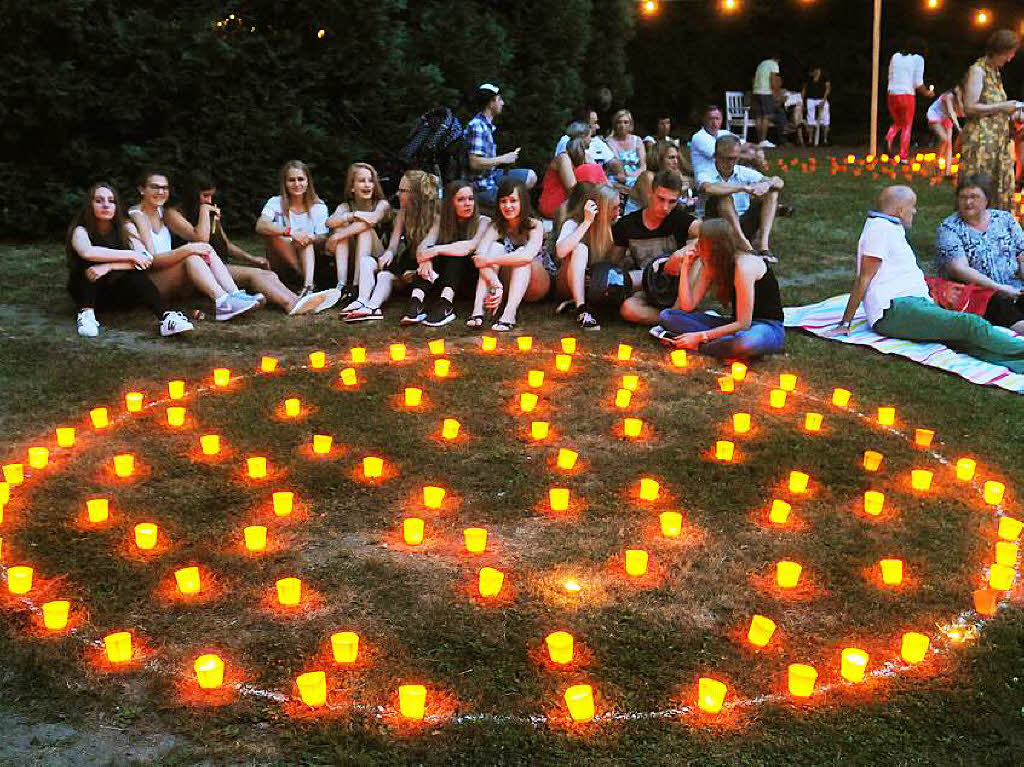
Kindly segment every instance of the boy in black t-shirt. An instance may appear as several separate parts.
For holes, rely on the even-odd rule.
[[[677,174],[661,171],[653,179],[649,206],[621,218],[612,227],[614,246],[610,259],[621,263],[630,273],[636,293],[624,302],[619,310],[622,318],[630,322],[652,325],[657,324],[661,310],[668,307],[657,303],[643,291],[643,272],[646,267],[663,270],[665,274],[678,278],[683,249],[688,240],[697,236],[700,224],[677,205],[682,188],[681,180]]]

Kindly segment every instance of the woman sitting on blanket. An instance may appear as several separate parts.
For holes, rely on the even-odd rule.
[[[995,327],[978,315],[945,309],[932,302],[925,279],[906,237],[905,228],[911,226],[916,212],[917,197],[913,190],[905,186],[890,186],[883,190],[878,199],[877,210],[869,213],[858,244],[857,259],[857,276],[841,322],[828,335],[848,335],[851,331],[851,322],[859,305],[863,301],[869,324],[875,332],[885,336],[923,342],[940,342],[983,360],[1006,367],[1018,373],[1024,373],[1024,340]]]

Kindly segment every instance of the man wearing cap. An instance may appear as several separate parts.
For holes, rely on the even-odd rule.
[[[470,177],[479,200],[490,205],[496,204],[497,187],[502,177],[508,175],[520,180],[530,189],[536,184],[537,176],[532,170],[513,168],[504,171],[499,167],[513,165],[518,159],[520,148],[498,156],[494,134],[495,128],[494,121],[502,111],[504,102],[498,87],[490,83],[485,83],[479,86],[476,99],[480,110],[468,123],[466,131]]]

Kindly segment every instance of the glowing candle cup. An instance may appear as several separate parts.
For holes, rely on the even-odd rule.
[[[359,647],[359,637],[357,633],[350,631],[342,631],[331,634],[331,642],[332,652],[335,662],[342,664],[351,664],[357,662]]]
[[[185,383],[181,380],[173,380],[168,382],[167,386],[169,399],[174,400],[179,400],[184,398],[185,394]]]
[[[107,521],[109,517],[109,500],[106,498],[92,498],[86,500],[86,512],[88,521],[93,524],[99,524]]]
[[[780,499],[773,499],[769,513],[769,521],[774,524],[783,525],[787,523],[792,507],[789,503]]]
[[[865,470],[873,472],[878,470],[883,459],[883,454],[869,450],[864,452],[863,461],[863,466]]]
[[[618,389],[616,393],[614,405],[619,408],[625,408],[629,407],[631,400],[632,392],[626,389]]]
[[[915,444],[921,447],[930,447],[934,437],[934,431],[932,430],[917,428],[914,433],[914,438]]]
[[[298,689],[300,698],[304,704],[313,708],[325,706],[327,697],[326,682],[326,674],[322,671],[313,671],[299,675],[296,679],[296,685]]]
[[[667,538],[677,538],[681,535],[682,529],[682,514],[674,511],[667,511],[659,514],[660,529],[663,536]]]
[[[705,677],[700,677],[698,681],[698,696],[697,700],[699,709],[707,713],[717,713],[721,711],[727,690],[727,686],[723,683],[717,680]]]
[[[134,455],[130,454],[118,454],[114,456],[113,463],[115,475],[122,478],[130,477],[134,472]]]
[[[789,479],[789,487],[790,491],[796,494],[803,494],[808,490],[809,477],[806,473],[794,470],[790,472]]]
[[[1019,553],[1019,548],[1018,544],[1005,541],[998,541],[995,545],[995,560],[997,564],[1009,567],[1015,567]]]
[[[633,350],[632,346],[625,344],[619,344],[617,351],[617,361],[628,361],[631,359]]]
[[[902,635],[900,654],[903,660],[912,664],[920,663],[924,658],[929,647],[930,641],[928,637],[918,632],[907,632]]]
[[[405,344],[396,343],[389,346],[389,355],[391,360],[397,362],[405,360],[407,353]]]
[[[788,688],[790,693],[796,697],[808,697],[812,695],[818,674],[815,668],[809,665],[796,663],[788,666]]]
[[[478,587],[480,596],[485,597],[493,597],[497,596],[503,585],[504,577],[504,573],[496,569],[488,567],[485,567],[480,570],[478,578]]]
[[[527,380],[528,385],[532,388],[538,388],[543,385],[544,377],[544,371],[532,369],[528,371]]]
[[[572,365],[572,356],[567,354],[557,354],[555,360],[555,366],[558,371],[563,372],[569,372]]]
[[[648,569],[649,556],[647,551],[639,549],[630,549],[625,552],[625,566],[626,574],[632,577],[639,577],[645,575]]]
[[[572,662],[574,654],[574,639],[572,635],[564,631],[556,631],[546,636],[545,641],[547,647],[550,660],[554,663],[562,665],[568,664]]]
[[[326,353],[323,351],[313,351],[308,355],[309,361],[309,367],[316,370],[323,369],[326,365]]]
[[[90,410],[90,419],[92,424],[95,429],[101,429],[109,427],[109,418],[107,409],[104,407],[98,407]]]
[[[660,491],[660,485],[658,481],[648,478],[641,478],[640,485],[639,495],[642,500],[649,501],[654,501],[659,497]]]
[[[145,551],[153,550],[157,544],[159,532],[158,525],[151,523],[138,523],[133,530],[135,543],[138,548]]]
[[[331,452],[333,441],[333,437],[330,435],[315,434],[317,435],[313,435],[312,446],[313,453],[317,455],[327,455]]]
[[[350,361],[354,364],[358,364],[365,363],[366,359],[366,349],[363,347],[354,347],[350,349]]]
[[[267,528],[264,526],[248,526],[244,528],[243,533],[245,545],[246,549],[251,552],[261,552],[266,549],[267,541]]]
[[[877,411],[877,421],[879,425],[888,426],[894,425],[895,421],[895,408],[891,407],[879,407]]]
[[[623,421],[623,432],[626,437],[634,439],[640,437],[643,429],[643,423],[642,419],[634,418],[625,418]]]
[[[444,339],[436,339],[428,342],[428,349],[431,354],[437,356],[445,355],[445,343]]]
[[[717,383],[719,390],[723,393],[730,393],[734,391],[735,387],[735,380],[730,376],[722,376],[717,379]]]
[[[843,648],[841,655],[841,676],[848,681],[854,683],[858,683],[862,681],[864,677],[869,657],[866,652],[858,648]]]
[[[436,486],[425,486],[423,489],[423,501],[425,506],[432,509],[436,509],[440,507],[444,500],[446,493],[444,488]]]
[[[974,607],[978,614],[985,617],[992,617],[997,613],[998,609],[999,592],[993,589],[985,589],[973,590],[973,601]]]
[[[734,455],[734,443],[730,441],[721,440],[716,442],[715,455],[716,459],[723,462],[732,462]]]
[[[348,367],[341,370],[339,374],[339,377],[343,386],[349,387],[357,385],[357,375],[355,369],[351,367]]]
[[[294,493],[290,491],[276,491],[272,493],[272,506],[275,515],[279,517],[289,516],[292,512],[294,507]]]
[[[201,592],[201,579],[199,571],[197,567],[192,566],[180,569],[175,571],[175,579],[179,592],[183,595],[193,595]]]
[[[930,470],[915,469],[911,471],[911,484],[913,489],[924,492],[930,490],[933,474]]]
[[[363,458],[363,473],[366,478],[378,478],[382,476],[383,468],[383,461],[381,458],[372,456],[367,456]]]
[[[449,376],[451,368],[451,362],[447,359],[435,359],[433,368],[435,377],[444,378]]]
[[[106,656],[109,662],[116,664],[122,664],[130,662],[133,656],[132,637],[128,631],[122,632],[115,632],[104,637],[103,641]]]
[[[286,577],[276,581],[276,589],[278,601],[282,606],[294,606],[300,604],[302,593],[302,583],[300,579],[293,577]]]
[[[231,379],[230,370],[226,368],[216,368],[213,372],[214,385],[217,387],[225,387],[229,385]]]
[[[470,527],[464,529],[464,542],[467,552],[477,554],[485,551],[487,544],[487,529],[480,527]]]
[[[525,353],[533,349],[533,336],[521,336],[516,339],[518,350]]]
[[[783,560],[777,563],[776,570],[776,579],[777,585],[781,588],[796,588],[802,572],[802,565],[795,562]]]
[[[415,387],[406,387],[404,394],[404,402],[406,407],[419,407],[422,402],[422,389]]]
[[[564,698],[571,717],[575,722],[587,722],[593,719],[595,715],[595,707],[592,686],[584,684],[570,686],[564,693]]]
[[[40,447],[30,447],[27,452],[29,466],[34,469],[39,470],[43,469],[49,464],[49,449],[45,447]]]
[[[423,685],[411,684],[399,686],[399,710],[402,716],[411,721],[421,721],[424,717],[425,713],[426,695],[426,689]]]
[[[403,520],[403,540],[408,545],[415,546],[422,544],[424,533],[424,519],[416,517],[411,517]]]
[[[786,390],[778,389],[774,389],[770,391],[769,402],[770,407],[777,409],[785,408],[787,394]]]
[[[789,392],[795,391],[797,380],[797,376],[793,374],[784,373],[779,375],[779,389]]]
[[[186,411],[184,407],[174,406],[166,408],[166,420],[168,425],[172,427],[182,427],[185,422]]]
[[[983,490],[983,498],[986,504],[993,505],[998,505],[1003,502],[1005,491],[1004,483],[996,481],[990,480],[984,483]]]
[[[497,338],[493,336],[483,336],[481,339],[481,350],[487,352],[495,351],[497,347]]]
[[[804,426],[805,430],[812,432],[818,432],[821,428],[823,419],[822,414],[814,412],[809,412],[805,415]]]
[[[68,448],[73,446],[75,442],[75,429],[72,427],[58,427],[55,432],[56,436],[57,446],[64,448]]]
[[[758,647],[765,647],[770,641],[776,629],[776,625],[774,621],[764,616],[755,614],[752,618],[747,634],[748,641],[752,644]]]
[[[24,566],[13,566],[8,569],[7,576],[7,584],[9,593],[13,595],[23,595],[28,593],[32,588],[34,571],[32,567]]]
[[[301,413],[301,401],[297,398],[289,398],[285,400],[284,405],[285,415],[290,418],[298,417]]]
[[[532,421],[530,430],[531,438],[535,441],[541,441],[547,439],[549,432],[549,423],[545,421]]]
[[[670,360],[673,366],[673,367],[682,368],[687,366],[687,355],[686,350],[680,349],[671,351],[670,356]]]
[[[976,460],[964,457],[957,460],[956,465],[956,478],[961,481],[965,482],[970,481],[974,478],[976,470]]]
[[[851,395],[851,391],[841,388],[837,388],[833,390],[832,403],[837,407],[843,408],[847,407],[850,401]]]
[[[265,479],[267,476],[267,458],[262,456],[251,456],[247,458],[247,466],[248,476],[253,479]]]
[[[141,392],[129,392],[125,394],[125,404],[127,412],[140,412],[143,406],[144,396]]]
[[[751,417],[749,413],[743,412],[738,412],[733,414],[732,420],[733,424],[733,429],[735,433],[740,434],[749,433],[751,426]]]
[[[60,631],[66,628],[68,624],[68,620],[70,604],[68,600],[55,600],[44,603],[41,607],[44,627],[51,631]]]
[[[575,353],[577,348],[577,339],[573,337],[564,337],[560,339],[560,343],[563,353],[571,355]]]
[[[1004,516],[999,519],[997,530],[997,535],[1002,539],[1008,541],[1014,541],[1018,540],[1024,527],[1024,523],[1011,517]]]
[[[460,423],[455,419],[447,418],[443,420],[442,427],[442,436],[444,440],[451,441],[457,439],[460,429]]]
[[[863,504],[865,513],[876,517],[882,513],[884,506],[884,493],[877,491],[865,491]]]
[[[525,392],[520,395],[520,410],[525,413],[532,412],[536,407],[538,400],[537,395],[529,392]]]
[[[549,488],[549,502],[551,510],[555,512],[563,512],[567,510],[569,505],[569,490],[566,488]]]
[[[260,368],[261,372],[268,373],[272,373],[276,371],[278,366],[278,359],[270,356],[261,356]]]
[[[215,654],[203,654],[196,658],[193,666],[198,685],[202,689],[217,689],[223,685],[224,673],[224,664],[221,658]]]
[[[996,563],[990,566],[988,582],[990,587],[996,590],[1003,591],[1009,590],[1013,584],[1016,572],[1014,568]]]
[[[576,466],[578,455],[576,451],[566,448],[559,448],[556,461],[558,468],[559,468],[565,471],[570,471]]]
[[[879,562],[882,582],[887,585],[901,585],[903,578],[903,562],[899,559],[884,559]]]
[[[731,366],[730,373],[734,380],[739,381],[744,380],[749,368],[744,363],[738,362],[733,362]]]
[[[220,451],[220,437],[216,434],[208,434],[200,436],[200,444],[201,452],[205,455],[217,455]]]

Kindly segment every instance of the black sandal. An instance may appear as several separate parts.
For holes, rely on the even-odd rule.
[[[479,328],[483,326],[484,322],[484,315],[480,314],[475,314],[466,320],[466,326],[470,328]]]
[[[491,325],[491,330],[498,332],[510,332],[515,328],[516,324],[515,322],[498,321]]]

